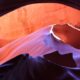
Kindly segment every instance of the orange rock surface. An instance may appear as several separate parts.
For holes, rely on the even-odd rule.
[[[80,25],[80,10],[75,9],[71,7],[61,4],[55,3],[39,3],[35,4],[32,4],[24,6],[13,11],[5,15],[0,17],[0,47],[1,47],[9,43],[9,42],[14,40],[18,38],[29,34],[41,28],[47,26],[45,25],[55,24],[59,24],[70,23],[74,25]]]

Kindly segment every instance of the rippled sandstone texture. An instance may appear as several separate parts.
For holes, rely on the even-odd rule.
[[[1,17],[0,18],[0,47],[1,47],[8,43],[9,42],[14,40],[18,38],[29,34],[43,27],[46,27],[47,25],[54,24],[59,24],[70,23],[74,25],[80,25],[80,10],[75,9],[71,7],[61,4],[55,3],[46,3],[42,4],[44,3],[40,4],[39,3],[37,4],[33,4],[24,6],[9,13]]]

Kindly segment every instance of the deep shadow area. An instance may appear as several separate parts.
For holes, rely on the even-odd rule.
[[[4,15],[9,12],[14,10],[15,9],[16,9],[23,6],[36,3],[59,3],[67,5],[75,8],[80,10],[80,0],[0,0],[0,16]]]

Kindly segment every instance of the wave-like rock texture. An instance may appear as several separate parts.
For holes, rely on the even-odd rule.
[[[24,6],[13,11],[1,17],[0,18],[0,47],[4,46],[6,44],[11,41],[23,36],[27,35],[41,28],[47,26],[45,25],[55,24],[72,23],[70,24],[77,25],[79,28],[80,22],[80,10],[73,8],[63,4],[55,3],[38,3],[36,4],[32,4]]]

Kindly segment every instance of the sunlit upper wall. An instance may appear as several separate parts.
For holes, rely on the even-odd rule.
[[[66,23],[70,23],[75,25],[76,24],[80,25],[80,11],[71,7],[61,4],[55,3],[36,3],[38,4],[33,4],[22,7],[7,14],[1,17],[0,18],[0,44],[2,44],[1,46],[5,45],[8,42],[17,38],[21,37],[25,35],[27,35],[31,33],[40,28],[50,24],[55,24],[59,23],[61,24]]]

